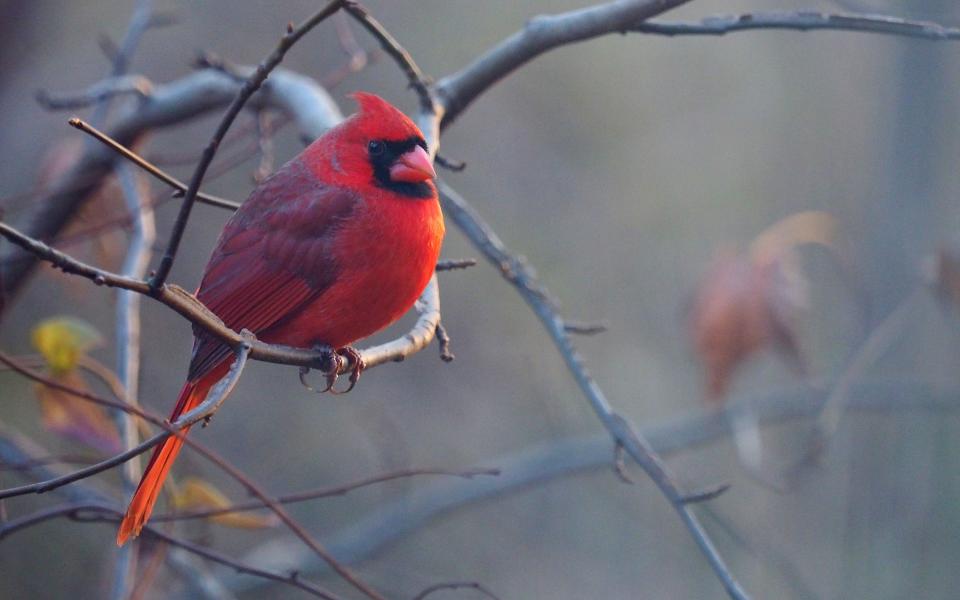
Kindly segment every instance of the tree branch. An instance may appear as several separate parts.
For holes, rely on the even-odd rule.
[[[465,68],[439,81],[434,88],[435,95],[442,104],[440,129],[446,128],[475,99],[493,85],[527,62],[551,49],[612,33],[622,33],[638,23],[684,4],[690,0],[618,0],[611,2],[558,14],[536,16],[529,20],[524,27],[483,54]]]
[[[728,33],[751,30],[794,30],[798,31],[831,30],[850,31],[919,38],[937,41],[960,40],[960,28],[948,27],[933,22],[909,20],[890,16],[858,14],[835,14],[807,11],[794,12],[748,13],[737,15],[718,15],[705,18],[699,22],[648,21],[634,25],[629,29],[635,32],[669,36],[690,35],[724,35]]]
[[[373,476],[341,485],[278,496],[275,500],[282,504],[298,503],[317,499],[344,495],[357,489],[392,480],[417,476],[432,475],[450,476],[469,480],[479,476],[496,476],[500,474],[500,470],[496,468],[477,468],[464,471],[455,471],[439,469],[407,469]],[[259,501],[250,501],[221,508],[197,510],[154,515],[151,520],[155,522],[201,519],[236,512],[266,508],[265,504]]]
[[[620,415],[613,410],[601,389],[588,372],[570,339],[563,320],[547,289],[538,281],[533,271],[524,260],[512,255],[500,239],[465,200],[444,182],[440,182],[439,186],[446,215],[454,221],[465,235],[488,259],[517,290],[537,316],[549,334],[580,389],[611,436],[643,469],[674,507],[731,597],[740,599],[748,597],[732,575],[704,529],[688,504],[689,495],[681,492],[664,464],[648,442]]]
[[[119,155],[145,171],[160,181],[168,185],[181,193],[185,193],[188,186],[121,144],[102,131],[81,119],[75,117],[68,120],[69,125],[92,136]],[[231,210],[238,210],[240,204],[218,197],[199,192],[197,192],[197,200],[210,205]]]
[[[326,373],[332,372],[336,364],[326,352],[267,344],[253,339],[246,339],[239,333],[229,329],[211,312],[193,296],[178,286],[166,283],[157,293],[152,293],[148,283],[141,280],[122,276],[87,264],[25,235],[7,224],[0,222],[0,235],[65,272],[91,279],[95,284],[132,291],[144,295],[151,295],[158,301],[166,305],[195,325],[202,328],[235,349],[244,344],[250,345],[250,358],[273,363],[314,368]],[[400,361],[426,347],[431,342],[440,319],[440,302],[435,273],[415,305],[419,317],[412,329],[401,338],[359,351],[367,369],[389,362]],[[348,372],[352,367],[346,360],[341,362],[339,374]]]

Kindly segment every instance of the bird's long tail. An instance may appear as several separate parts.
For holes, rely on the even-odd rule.
[[[138,536],[143,526],[148,519],[159,496],[163,484],[183,444],[180,438],[172,436],[155,448],[118,530],[117,539],[118,546],[122,546],[129,538]],[[223,374],[215,371],[194,382],[187,382],[181,390],[176,406],[170,418],[172,423],[181,415],[196,407],[205,399],[209,390]]]

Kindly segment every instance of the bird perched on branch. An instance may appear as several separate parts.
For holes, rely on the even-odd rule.
[[[412,121],[387,101],[369,93],[356,93],[360,111],[327,132],[255,189],[225,226],[205,270],[196,296],[232,330],[248,329],[264,342],[305,348],[321,346],[332,348],[335,361],[352,360],[351,388],[363,365],[349,345],[395,322],[413,305],[432,275],[445,232],[434,181],[435,174],[423,135]],[[230,347],[197,327],[188,376],[171,417],[171,421],[200,404],[217,381],[226,376],[234,356]],[[171,436],[154,451],[118,531],[118,546],[139,533],[149,516],[183,441]]]

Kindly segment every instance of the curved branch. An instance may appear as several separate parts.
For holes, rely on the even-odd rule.
[[[166,284],[153,294],[148,283],[141,280],[123,276],[89,265],[32,238],[0,221],[0,235],[10,241],[67,273],[78,275],[92,280],[95,284],[132,291],[144,295],[149,295],[171,308],[193,324],[202,328],[236,350],[245,344],[250,346],[249,355],[252,359],[281,364],[315,368],[325,373],[332,372],[336,364],[327,353],[264,343],[229,329],[223,322],[192,295],[176,285]],[[436,327],[440,320],[440,299],[435,273],[415,305],[418,319],[411,330],[401,338],[361,350],[360,356],[368,369],[389,362],[398,362],[428,346],[433,339]],[[353,366],[342,360],[338,374],[348,373]]]
[[[553,15],[542,15],[530,19],[524,28],[504,40],[486,52],[465,68],[439,81],[434,90],[444,109],[439,127],[445,128],[475,99],[493,85],[527,62],[551,49],[608,34],[628,31],[631,26],[684,4],[690,0],[618,0],[608,3]]]

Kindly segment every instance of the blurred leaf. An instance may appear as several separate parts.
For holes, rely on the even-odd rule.
[[[779,352],[793,370],[803,375],[806,370],[799,348],[796,321],[799,314],[808,304],[808,282],[800,267],[796,250],[800,245],[814,244],[823,246],[835,253],[837,223],[831,215],[817,211],[808,211],[786,217],[763,231],[751,244],[749,253],[738,253],[730,250],[720,251],[698,287],[689,321],[696,352],[706,371],[708,400],[719,402],[724,399],[736,370],[754,354],[766,348]]]
[[[960,253],[956,247],[949,247],[943,246],[938,251],[935,257],[935,264],[932,275],[933,281],[933,286],[939,297],[948,303],[952,304],[954,308],[960,308]]]
[[[113,421],[108,413],[103,407],[79,398],[72,394],[39,383],[34,389],[40,405],[43,425],[50,431],[109,454],[118,453],[121,449],[120,439]],[[58,382],[73,389],[84,391],[88,389],[84,381],[78,373],[70,371],[55,376]]]
[[[805,211],[788,216],[778,221],[759,234],[751,243],[750,255],[753,262],[759,264],[781,261],[786,255],[802,245],[819,245],[835,251],[838,224],[832,215],[821,211]]]
[[[34,346],[43,356],[53,374],[60,375],[71,371],[75,368],[80,356],[92,348],[103,343],[103,337],[92,325],[80,319],[72,317],[55,317],[43,321],[32,330],[32,341]]]
[[[189,476],[173,495],[173,505],[179,511],[188,511],[218,509],[226,508],[233,505],[226,496],[210,483],[199,478]],[[278,523],[274,514],[263,515],[249,512],[232,512],[209,517],[209,520],[224,526],[241,529],[260,529],[274,526]]]

